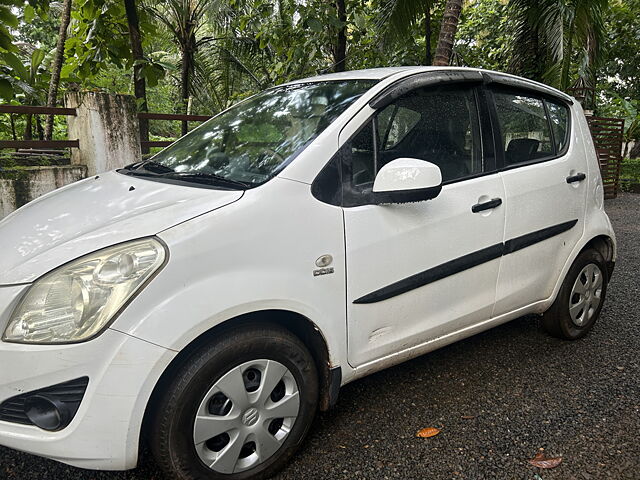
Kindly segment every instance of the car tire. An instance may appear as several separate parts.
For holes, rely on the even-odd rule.
[[[311,425],[318,405],[319,389],[317,369],[311,353],[296,336],[276,325],[262,323],[246,325],[228,331],[212,342],[193,353],[173,374],[151,417],[149,441],[151,450],[157,462],[170,478],[185,480],[240,480],[269,478],[285,466],[304,439]],[[275,415],[289,415],[281,418],[271,418]],[[291,418],[297,405],[297,416]],[[272,384],[281,377],[275,388]]]
[[[593,249],[589,249],[580,253],[569,270],[559,291],[557,298],[549,310],[542,315],[542,327],[551,335],[565,340],[576,340],[585,336],[593,327],[599,316],[605,300],[608,281],[608,272],[605,261],[600,252]]]

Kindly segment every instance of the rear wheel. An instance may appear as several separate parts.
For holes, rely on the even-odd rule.
[[[223,479],[231,480],[268,478],[284,466],[303,440],[312,422],[318,402],[318,381],[314,359],[301,341],[287,331],[276,326],[262,326],[254,325],[230,332],[194,354],[180,369],[156,408],[151,428],[151,448],[157,461],[171,477],[184,480],[207,479]]]
[[[608,281],[606,265],[602,255],[596,250],[590,249],[582,252],[576,259],[569,271],[562,285],[557,298],[552,306],[543,316],[543,326],[547,332],[559,338],[575,340],[583,337],[592,329],[600,313],[605,299]]]

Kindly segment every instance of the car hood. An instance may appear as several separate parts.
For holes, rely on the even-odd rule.
[[[29,283],[51,270],[69,261],[102,248],[126,241],[155,234],[190,219],[234,202],[242,197],[243,191],[191,187],[157,182],[113,172],[109,172],[70,185],[50,193],[28,204],[0,221],[0,285]]]

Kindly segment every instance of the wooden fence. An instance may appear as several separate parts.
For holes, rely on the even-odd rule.
[[[67,140],[0,140],[0,149],[32,149],[42,150],[46,149],[57,150],[68,148],[79,148],[79,139],[69,139]],[[0,105],[0,113],[11,114],[45,115],[77,116],[76,108],[74,108],[11,105]],[[211,118],[210,116],[200,115],[171,114],[157,113],[138,113],[138,119],[178,121],[199,122],[205,121]],[[172,141],[141,141],[141,147],[165,147],[174,142]]]
[[[200,122],[208,120],[211,118],[210,116],[200,115],[172,114],[156,113],[144,113],[142,112],[137,114],[139,119],[159,120]],[[145,147],[165,147],[174,142],[172,141],[141,141],[141,146],[144,150]]]
[[[587,119],[598,157],[604,186],[605,198],[616,198],[619,188],[619,182],[622,157],[622,152],[624,128],[624,119],[587,116]]]
[[[619,182],[622,154],[624,123],[623,119],[587,116],[588,122],[600,163],[606,198],[615,198],[619,188]],[[57,150],[67,148],[79,148],[79,139],[69,139],[67,140],[0,140],[0,149],[48,149]],[[76,116],[76,109],[70,108],[31,106],[0,105],[0,113],[42,115],[57,115]],[[200,122],[208,120],[211,116],[201,115],[167,114],[160,113],[138,113],[138,118],[152,120]],[[141,141],[141,147],[166,147],[174,141]]]
[[[0,140],[0,149],[52,149],[54,150],[68,148],[79,148],[79,140],[74,140]],[[72,108],[49,107],[35,106],[9,105],[0,105],[0,113],[36,115],[40,114],[47,115],[53,115],[76,116],[76,110]]]

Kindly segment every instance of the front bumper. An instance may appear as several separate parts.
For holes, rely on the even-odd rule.
[[[0,421],[0,445],[52,459],[78,467],[105,470],[125,470],[137,465],[140,432],[146,406],[157,380],[177,353],[113,330],[108,330],[95,339],[82,344],[51,346],[23,345],[0,342],[0,403],[21,393],[32,391],[85,376],[89,377],[89,385],[77,413],[69,426],[59,432],[47,432],[36,427]],[[4,331],[9,313],[25,287],[0,287],[0,330]]]

